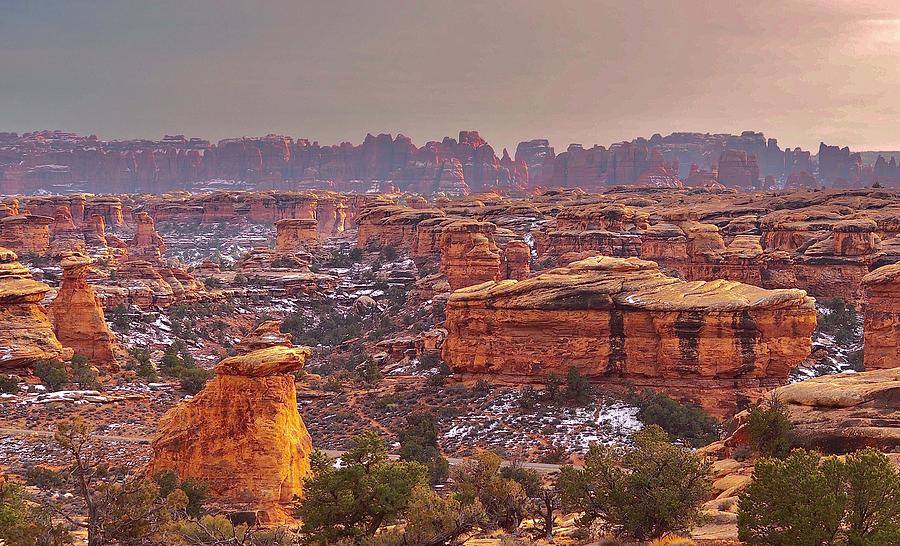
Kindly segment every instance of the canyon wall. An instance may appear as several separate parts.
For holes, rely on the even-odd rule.
[[[864,366],[866,370],[900,367],[900,263],[881,267],[864,276],[861,282],[865,288],[864,325]]]
[[[637,259],[598,257],[579,261],[522,281],[490,282],[455,291],[447,303],[446,337],[442,357],[455,371],[495,378],[538,379],[553,374],[562,378],[572,366],[591,379],[658,388],[678,398],[687,398],[716,413],[725,414],[741,403],[742,397],[753,398],[786,381],[791,370],[809,355],[815,320],[814,300],[800,290],[767,290],[731,281],[687,282],[664,275],[655,263]]]

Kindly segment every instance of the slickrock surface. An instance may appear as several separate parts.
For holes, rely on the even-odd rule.
[[[118,360],[124,352],[117,346],[114,334],[110,330],[105,320],[101,302],[94,290],[87,282],[92,262],[91,258],[75,253],[63,257],[60,264],[63,270],[61,286],[49,308],[50,314],[57,339],[66,347],[73,349],[75,353],[86,356],[92,365],[111,371],[118,371]]]
[[[196,397],[177,406],[162,416],[153,445],[153,457],[147,470],[150,474],[166,469],[175,470],[181,478],[195,478],[207,481],[211,500],[223,505],[230,511],[251,511],[264,523],[288,519],[287,511],[294,496],[302,494],[302,481],[310,471],[309,456],[312,451],[311,439],[297,409],[296,388],[292,373],[302,368],[311,350],[304,348],[285,346],[284,338],[265,323],[241,349],[246,352],[223,360],[215,368],[216,375]]]
[[[775,396],[787,407],[797,441],[802,445],[832,453],[844,453],[870,446],[890,451],[900,446],[900,368],[894,368],[854,373],[824,376],[782,387],[775,391]]]
[[[455,291],[447,303],[447,338],[442,353],[446,363],[459,372],[514,378],[564,376],[572,365],[591,379],[628,380],[636,384],[657,387],[681,398],[689,398],[720,414],[734,408],[740,395],[754,395],[785,382],[791,370],[811,352],[810,336],[816,324],[814,302],[803,290],[767,290],[733,281],[687,282],[663,274],[655,263],[633,258],[627,259],[596,257],[569,264],[523,281],[489,282]]]
[[[20,264],[15,253],[5,248],[0,248],[0,369],[13,370],[28,367],[36,361],[46,359],[70,359],[73,353],[71,349],[65,349],[56,337],[48,316],[41,304],[42,299],[50,289],[49,285],[33,280],[30,271]]]
[[[862,280],[866,293],[864,320],[864,365],[866,370],[893,368],[900,367],[900,263],[881,267],[866,275]]]

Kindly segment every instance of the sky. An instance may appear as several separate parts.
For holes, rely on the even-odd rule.
[[[275,133],[332,143],[362,140],[366,133],[403,133],[419,144],[475,128],[498,149],[535,138],[548,138],[559,151],[574,141],[589,146],[678,131],[721,132],[762,131],[785,146],[817,150],[819,140],[862,150],[900,150],[900,11],[897,0],[671,0],[322,0],[317,2],[301,0],[0,0],[0,131],[55,129],[98,135],[101,139],[159,138],[168,133],[212,139]]]

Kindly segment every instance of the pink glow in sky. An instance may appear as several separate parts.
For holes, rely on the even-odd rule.
[[[278,133],[330,142],[362,139],[366,132],[403,132],[419,143],[474,128],[495,145],[514,147],[518,141],[546,136],[559,149],[574,141],[589,145],[677,131],[730,132],[757,130],[778,138],[781,145],[816,149],[820,140],[857,149],[900,149],[900,18],[895,1],[671,1],[393,0],[326,1],[268,0],[43,1],[0,0],[0,132],[55,128],[97,134],[104,138],[157,137],[171,132],[211,138]]]

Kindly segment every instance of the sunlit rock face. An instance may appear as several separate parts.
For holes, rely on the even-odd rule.
[[[276,222],[276,235],[275,254],[293,254],[304,251],[308,248],[317,245],[319,233],[317,227],[317,221],[314,219],[283,219]]]
[[[500,251],[493,239],[493,233],[497,230],[493,223],[470,220],[459,220],[442,228],[439,243],[441,255],[441,270],[446,276],[451,288],[456,289],[492,280],[497,280],[500,276],[501,256]]]
[[[311,439],[297,409],[296,390],[293,372],[300,370],[310,353],[310,349],[291,346],[289,338],[279,332],[277,321],[262,324],[239,348],[239,355],[223,359],[215,368],[216,375],[197,396],[176,406],[162,417],[152,446],[153,456],[148,468],[150,474],[169,469],[176,471],[181,479],[191,478],[203,480],[208,484],[210,500],[224,506],[228,511],[254,511],[261,523],[286,520],[292,500],[303,493],[303,480],[310,472]]]
[[[823,376],[778,388],[774,394],[787,409],[789,418],[793,425],[792,436],[798,445],[828,453],[847,453],[866,447],[873,447],[886,451],[896,450],[900,443],[900,367],[862,372]]]
[[[519,381],[544,378],[552,374],[563,378],[571,366],[594,380],[657,388],[679,398],[692,400],[724,416],[740,404],[786,381],[791,370],[809,355],[815,322],[814,300],[801,290],[767,290],[729,280],[686,282],[663,274],[655,263],[633,258],[596,257],[573,263],[522,281],[487,282],[453,292],[447,306],[447,339],[443,347],[443,359],[456,371]]]
[[[864,365],[866,370],[900,367],[900,263],[881,267],[866,275],[862,281],[866,294],[864,320]]]
[[[50,305],[50,313],[57,339],[66,347],[73,349],[75,353],[86,356],[92,365],[111,371],[118,370],[118,360],[122,353],[115,341],[115,337],[105,321],[100,299],[87,281],[92,261],[89,257],[76,253],[62,257],[61,264],[63,271],[62,282],[56,297]]]
[[[0,370],[18,370],[30,367],[38,360],[69,359],[73,353],[71,349],[64,348],[55,335],[51,322],[41,302],[50,289],[48,285],[34,280],[29,270],[20,264],[15,253],[5,248],[0,248]]]

